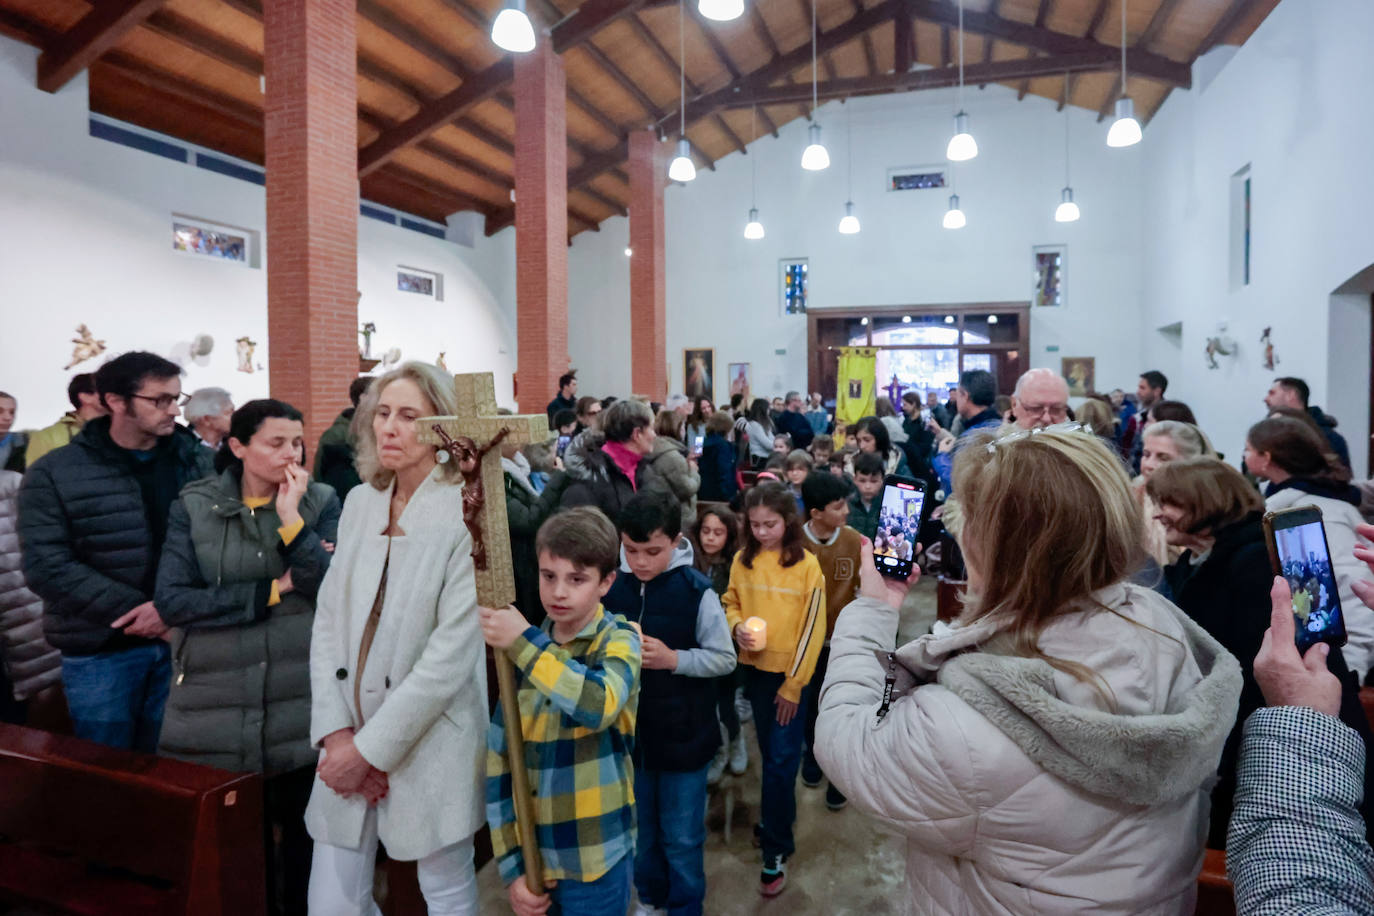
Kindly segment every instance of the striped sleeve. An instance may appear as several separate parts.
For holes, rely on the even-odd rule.
[[[555,708],[586,728],[601,732],[614,723],[630,699],[639,677],[640,661],[639,635],[622,619],[602,647],[598,664],[579,661],[565,648],[553,642],[547,634],[532,627],[510,647],[514,662],[534,689],[551,700]]]
[[[777,693],[791,702],[800,702],[801,693],[812,677],[826,636],[826,610],[825,581],[817,560],[808,552],[800,566],[804,567],[804,604],[798,613],[795,649],[788,665],[784,682]]]

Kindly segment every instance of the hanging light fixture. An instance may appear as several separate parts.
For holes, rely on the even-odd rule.
[[[503,50],[520,53],[529,52],[535,48],[535,34],[526,10],[526,0],[506,0],[500,12],[492,24],[491,37],[494,43]]]
[[[751,240],[757,240],[765,237],[764,228],[758,217],[758,210],[756,205],[757,187],[757,155],[751,157],[751,207],[749,211],[749,218],[744,230],[744,238]],[[757,107],[751,107],[751,126],[750,137],[754,138],[756,131],[755,116]]]
[[[1126,94],[1127,88],[1126,48],[1127,40],[1127,17],[1126,0],[1122,0],[1121,15],[1121,59],[1122,63],[1121,84],[1122,95],[1115,103],[1115,120],[1111,126],[1107,138],[1107,146],[1115,148],[1127,147],[1139,143],[1143,137],[1139,122],[1134,117],[1133,100]]]
[[[701,15],[715,21],[730,21],[738,18],[743,14],[744,8],[743,0],[699,0],[698,9]]]
[[[963,110],[964,90],[964,42],[963,19],[963,0],[959,0],[958,8],[959,74],[958,96],[959,110],[955,117],[956,122],[954,135],[948,143],[946,155],[950,161],[966,161],[974,158],[979,154],[976,142],[968,129],[968,114]]]
[[[846,109],[846,132],[847,146],[846,153],[848,193],[845,208],[845,215],[841,220],[838,226],[838,231],[842,234],[856,234],[860,232],[860,221],[854,214],[854,205],[852,199],[852,116]]]
[[[812,0],[812,37],[813,103],[812,107],[813,121],[809,129],[809,143],[803,153],[801,163],[803,169],[814,171],[824,170],[830,166],[829,155],[821,140],[821,126],[814,121],[814,113],[817,107],[817,73],[816,62],[817,24],[815,0]]]
[[[1070,222],[1077,221],[1080,217],[1080,212],[1078,206],[1075,202],[1070,177],[1069,110],[1065,107],[1065,167],[1066,181],[1061,193],[1061,203],[1057,206],[1054,217],[1057,222]]]
[[[959,197],[957,193],[950,196],[948,209],[942,220],[942,226],[946,229],[962,229],[966,224],[966,218],[960,207]]]
[[[696,170],[691,158],[690,144],[685,134],[685,73],[684,0],[679,0],[680,90],[680,138],[677,144],[677,154],[669,165],[668,176],[670,180],[684,183],[692,181],[696,176]]]

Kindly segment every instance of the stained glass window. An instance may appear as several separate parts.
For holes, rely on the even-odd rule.
[[[781,315],[790,315],[805,314],[807,310],[808,282],[808,259],[789,259],[781,261]]]

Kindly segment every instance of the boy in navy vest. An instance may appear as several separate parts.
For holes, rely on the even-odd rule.
[[[681,536],[681,505],[666,493],[642,490],[628,502],[619,517],[622,552],[621,574],[603,600],[606,611],[623,616],[642,629],[642,676],[635,750],[635,791],[638,825],[635,879],[640,913],[666,913],[675,916],[701,916],[705,893],[704,852],[707,771],[720,742],[714,679],[733,671],[737,656],[722,607],[708,577],[694,569],[692,544]]]

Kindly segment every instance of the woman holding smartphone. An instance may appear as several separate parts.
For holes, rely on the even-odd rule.
[[[1235,468],[1215,458],[1201,457],[1168,462],[1156,468],[1146,487],[1170,546],[1183,552],[1165,572],[1175,603],[1241,661],[1244,680],[1236,720],[1223,750],[1217,786],[1213,789],[1208,847],[1225,849],[1237,778],[1236,766],[1245,720],[1265,703],[1251,667],[1269,624],[1270,595],[1274,574],[1262,522],[1264,503],[1249,482]],[[1331,651],[1326,664],[1343,684],[1341,719],[1360,733],[1366,744],[1366,783],[1374,787],[1374,748],[1359,696],[1358,686],[1339,651]]]

